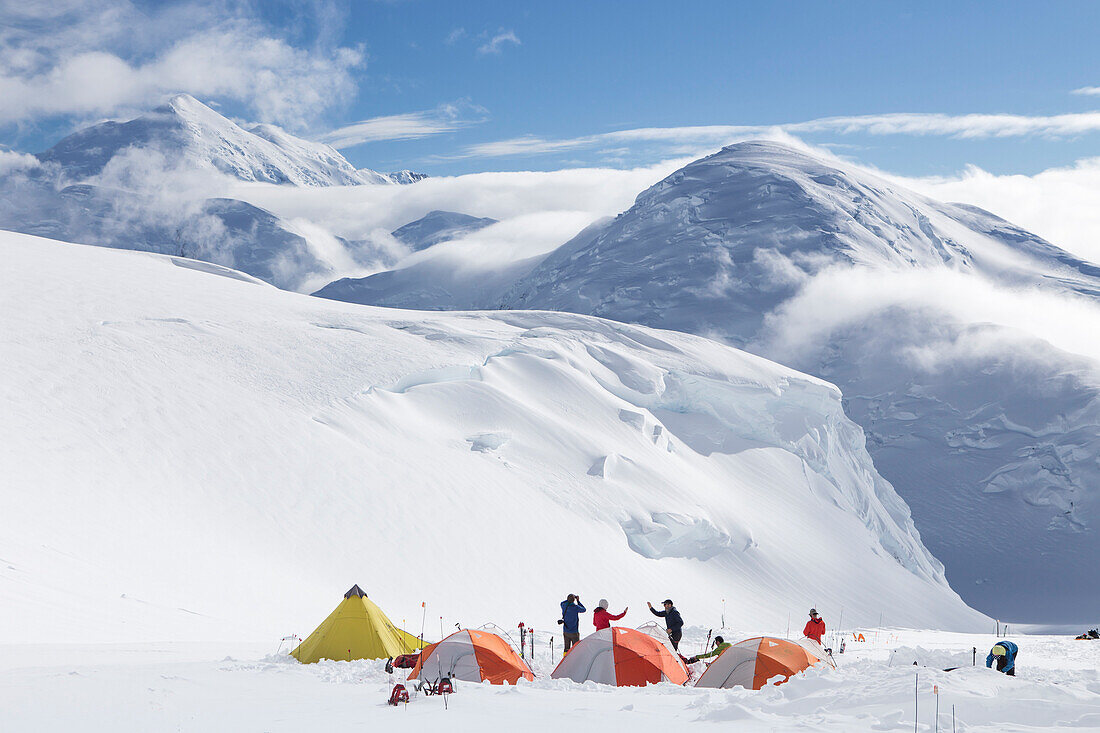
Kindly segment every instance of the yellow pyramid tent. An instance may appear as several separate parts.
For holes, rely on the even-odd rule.
[[[384,659],[415,651],[423,646],[419,639],[397,628],[356,584],[345,594],[343,602],[290,654],[303,663],[315,663],[322,659],[340,660],[371,659]]]

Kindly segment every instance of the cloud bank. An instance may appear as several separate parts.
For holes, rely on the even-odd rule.
[[[0,10],[0,123],[18,123],[58,116],[95,117],[145,109],[178,92],[246,105],[258,120],[301,129],[334,104],[356,93],[351,71],[364,64],[362,50],[319,43],[302,48],[255,17],[248,3],[233,1],[212,6],[189,3],[149,9],[126,0],[82,0],[37,4],[4,0]]]
[[[1052,243],[1096,264],[1100,261],[1100,157],[1080,160],[1071,166],[1052,168],[1030,176],[1018,174],[996,175],[973,166],[952,177],[914,178],[879,173],[907,187],[936,199],[974,204],[1045,238]]]
[[[751,137],[782,132],[793,135],[811,133],[830,132],[843,135],[861,133],[874,135],[944,136],[962,139],[977,139],[1033,136],[1067,137],[1100,131],[1100,112],[1093,111],[1049,116],[1030,116],[999,114],[977,114],[953,115],[922,113],[827,117],[803,122],[770,125],[713,125],[630,129],[577,137],[556,139],[533,136],[524,136],[466,146],[452,158],[481,158],[542,155],[578,149],[646,142],[656,142],[677,145],[709,145],[718,147]]]
[[[272,212],[284,220],[309,221],[335,235],[381,250],[394,247],[389,232],[438,209],[497,219],[501,223],[488,227],[434,253],[465,261],[463,267],[498,270],[518,260],[551,251],[592,222],[630,208],[636,195],[689,161],[680,158],[634,169],[585,168],[546,172],[481,173],[455,177],[430,178],[408,186],[369,186],[329,187],[317,190],[227,181],[223,195],[243,200]],[[340,276],[363,276],[361,269]]]
[[[887,272],[865,268],[837,267],[823,271],[807,281],[796,295],[765,320],[769,340],[763,350],[771,356],[797,363],[805,357],[805,351],[822,347],[836,330],[871,319],[890,308],[943,313],[959,323],[992,324],[1041,339],[1063,351],[1088,358],[1100,365],[1100,343],[1094,335],[1100,331],[1100,307],[1092,300],[1032,288],[1016,289],[1006,288],[977,275],[943,268],[911,269]],[[918,355],[924,368],[934,370],[941,359],[957,359],[976,355],[961,353],[956,344],[951,352],[940,353],[931,348]],[[992,348],[992,343],[982,342],[982,348]]]

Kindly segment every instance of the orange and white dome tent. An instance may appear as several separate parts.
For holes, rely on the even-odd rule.
[[[597,631],[583,639],[568,652],[550,676],[555,679],[571,679],[576,682],[592,681],[615,686],[641,686],[666,681],[681,685],[688,681],[688,673],[682,662],[678,659],[659,641],[644,633],[630,628],[611,627]]]
[[[739,642],[725,650],[707,668],[696,683],[695,687],[712,688],[729,688],[737,686],[758,690],[767,685],[772,678],[783,676],[776,684],[781,684],[795,674],[819,663],[823,660],[796,642],[768,637],[756,637]]]
[[[515,684],[521,677],[530,681],[534,679],[534,674],[526,663],[504,639],[490,632],[474,630],[459,630],[437,643],[428,646],[420,653],[419,658],[408,679],[421,679],[435,682],[442,677],[474,682],[488,681],[493,684]]]

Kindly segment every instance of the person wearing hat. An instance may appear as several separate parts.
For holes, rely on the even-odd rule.
[[[682,637],[683,620],[671,599],[667,599],[662,603],[664,610],[660,611],[655,610],[651,603],[647,602],[650,611],[656,616],[665,618],[667,632],[672,642],[673,648],[678,652],[678,644]]]
[[[1010,676],[1015,676],[1015,660],[1018,650],[1017,645],[1012,642],[1003,639],[993,646],[986,660],[986,667],[990,668],[996,660],[996,670]]]
[[[716,657],[733,645],[725,641],[721,635],[714,638],[714,648],[709,652],[692,657],[687,660],[688,664],[713,657]]]
[[[563,628],[564,649],[567,653],[572,646],[580,641],[579,626],[579,614],[587,611],[580,601],[580,596],[570,593],[564,601],[560,604],[562,615],[558,622]]]
[[[611,614],[608,610],[608,601],[605,599],[600,599],[597,609],[593,610],[593,623],[597,631],[610,627],[611,621],[620,620],[627,614],[628,607],[621,613],[617,615]]]
[[[803,632],[805,637],[812,639],[822,645],[822,640],[825,633],[825,623],[818,613],[816,608],[811,608],[809,612],[810,619],[807,623]]]

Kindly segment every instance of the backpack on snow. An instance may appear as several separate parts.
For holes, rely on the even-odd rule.
[[[403,684],[396,684],[393,689],[389,698],[388,703],[393,706],[396,706],[401,703],[408,703],[410,698],[407,690]]]
[[[421,652],[416,652],[414,653],[400,655],[393,659],[392,665],[396,668],[407,669],[411,669],[416,666]]]

